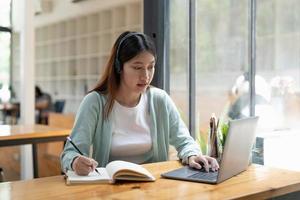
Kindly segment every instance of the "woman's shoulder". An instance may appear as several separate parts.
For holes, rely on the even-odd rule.
[[[157,88],[153,86],[151,86],[148,91],[149,93],[150,98],[152,101],[157,102],[164,105],[168,104],[170,100],[170,98],[166,91],[163,90],[159,88]]]
[[[156,109],[161,110],[168,110],[168,112],[170,112],[175,109],[176,111],[176,107],[170,96],[169,96],[167,92],[161,89],[151,86],[148,91],[149,93],[150,100],[152,104]]]
[[[150,86],[148,90],[151,95],[155,98],[164,98],[168,96],[168,94],[162,89],[152,86]]]
[[[91,104],[101,102],[105,102],[106,100],[106,95],[98,92],[96,91],[91,91],[93,92],[89,92],[88,95],[87,93],[83,100],[83,102],[85,102]]]
[[[93,99],[98,98],[104,98],[105,100],[106,96],[106,95],[100,92],[96,91],[92,91],[90,92],[87,94],[86,94],[85,98],[90,98],[92,99],[95,98]]]

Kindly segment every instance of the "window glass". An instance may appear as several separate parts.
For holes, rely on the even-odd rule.
[[[229,118],[235,119],[249,116],[249,83],[247,82],[248,62],[248,0],[242,0],[218,1],[216,0],[198,0],[196,10],[197,35],[196,54],[196,106],[196,133],[200,139],[201,146],[204,153],[206,152],[206,143],[209,125],[209,120],[212,113],[225,120]]]
[[[9,80],[10,62],[10,40],[11,34],[7,32],[0,32],[0,71],[0,84],[3,85],[7,85],[9,84]]]
[[[11,0],[1,0],[0,3],[0,26],[5,27],[9,27],[11,26],[10,19],[10,6]]]
[[[300,37],[300,13],[298,12],[300,8],[300,1],[276,1],[266,0],[264,1],[259,1],[257,5],[257,74],[264,78],[268,84],[269,90],[268,96],[266,97],[270,107],[270,112],[265,114],[264,120],[265,124],[264,130],[269,130],[291,128],[299,127],[299,109],[295,109],[300,105]],[[265,112],[259,108],[256,108],[256,113]],[[289,10],[289,12],[284,11]]]
[[[188,125],[188,97],[189,99],[188,88],[188,36],[189,32],[188,11],[189,6],[188,1],[176,0],[170,2],[170,53],[170,93],[171,97],[174,101],[186,125]]]
[[[262,90],[260,85],[256,85],[256,89],[262,99],[256,103],[255,111],[260,117],[260,128],[259,132],[269,146],[265,146],[264,153],[264,161],[266,165],[273,165],[277,167],[291,168],[299,170],[300,166],[300,162],[297,162],[295,158],[300,151],[299,145],[300,133],[299,135],[300,125],[299,121],[300,117],[300,23],[300,2],[296,0],[291,0],[287,1],[281,0],[266,0],[262,1],[257,1],[257,32],[256,36],[257,44],[256,52],[257,58],[257,74],[264,83],[266,90]]]

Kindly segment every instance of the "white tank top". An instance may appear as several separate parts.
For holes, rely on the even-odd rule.
[[[150,151],[152,147],[152,141],[150,131],[150,118],[148,110],[147,96],[146,93],[143,93],[138,104],[134,107],[126,107],[121,105],[115,100],[114,105],[112,111],[112,139],[110,157],[110,161],[115,160],[123,160],[136,163],[145,163],[147,158],[144,155]]]

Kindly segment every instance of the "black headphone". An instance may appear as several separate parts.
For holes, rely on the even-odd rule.
[[[118,45],[116,50],[115,63],[115,71],[119,74],[120,74],[122,70],[121,67],[122,69],[121,63],[119,59],[119,53],[120,47],[124,41],[130,37],[135,35],[139,35],[144,36],[144,34],[142,33],[136,32],[133,32],[129,33],[121,39]]]

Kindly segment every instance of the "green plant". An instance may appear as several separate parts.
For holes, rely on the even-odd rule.
[[[203,133],[200,131],[199,134],[198,133],[196,140],[197,138],[197,143],[199,144],[202,154],[206,155],[207,153],[207,142],[205,138]]]
[[[229,127],[228,123],[223,123],[223,121],[220,125],[220,130],[221,134],[220,141],[222,145],[222,149],[224,147],[226,139],[228,133]]]

